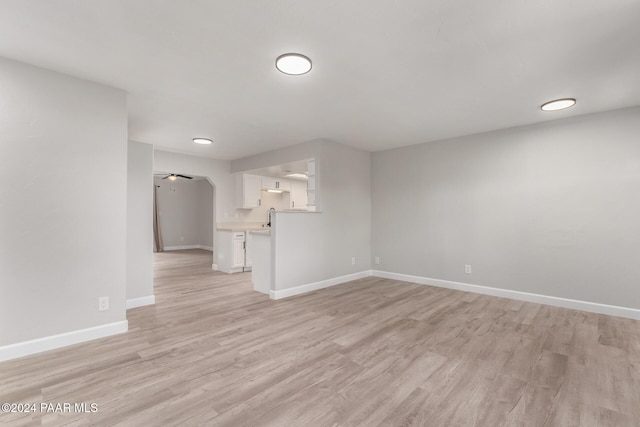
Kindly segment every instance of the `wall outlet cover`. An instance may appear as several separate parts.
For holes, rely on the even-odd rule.
[[[101,311],[105,311],[109,309],[109,297],[99,297],[98,306],[98,310]]]

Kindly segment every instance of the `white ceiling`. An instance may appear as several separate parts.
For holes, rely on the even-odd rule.
[[[0,55],[127,90],[128,94],[130,139],[176,151],[226,159],[232,159],[317,138],[324,138],[372,151],[640,104],[640,0],[259,0],[237,1],[191,0],[1,0],[0,5]],[[286,76],[274,68],[275,57],[286,52],[299,52],[313,58],[313,70],[305,76]],[[547,100],[568,96],[578,98],[578,106],[562,112],[544,113],[538,107]],[[197,136],[214,138],[214,146],[195,146],[190,138]]]

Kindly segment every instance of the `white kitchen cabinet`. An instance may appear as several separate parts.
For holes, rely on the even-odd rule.
[[[241,174],[237,176],[236,187],[236,207],[239,209],[251,209],[259,207],[261,204],[261,193],[262,177],[248,174]]]
[[[233,249],[232,268],[243,268],[245,261],[245,241],[244,232],[239,232],[241,233],[236,232],[235,234],[239,235],[242,234],[242,238],[240,239],[234,236],[233,245]]]
[[[247,271],[248,266],[245,265],[246,243],[246,235],[245,231],[240,231],[224,230],[218,229],[218,256],[217,269],[226,273],[233,273]]]
[[[298,180],[291,180],[291,192],[289,193],[289,197],[285,199],[288,205],[288,209],[305,210],[307,209],[307,182]]]
[[[269,177],[262,177],[262,189],[267,190],[280,190],[284,192],[291,192],[291,181],[286,179]]]

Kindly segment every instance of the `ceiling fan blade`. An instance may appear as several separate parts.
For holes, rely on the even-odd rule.
[[[187,179],[191,179],[193,178],[188,176],[177,174],[175,176]]]

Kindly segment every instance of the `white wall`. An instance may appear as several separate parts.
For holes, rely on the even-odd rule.
[[[374,153],[372,166],[373,256],[381,256],[379,270],[632,308],[640,308],[640,274],[637,267],[640,250],[640,107],[487,133],[387,151]],[[464,274],[464,264],[472,265],[472,275]]]
[[[250,157],[232,162],[232,170],[236,172],[271,166],[302,159],[315,158],[320,212],[316,213],[297,213],[283,212],[277,213],[273,233],[275,240],[273,273],[275,277],[275,290],[289,289],[364,271],[370,270],[371,190],[370,184],[371,172],[371,154],[329,141],[318,140]],[[356,264],[352,265],[351,258],[356,256]]]
[[[127,300],[153,296],[153,204],[153,145],[129,141],[128,146],[127,171],[127,282],[126,296]]]
[[[165,249],[188,246],[203,246],[211,249],[213,243],[213,188],[207,180],[193,180],[179,179],[172,181],[156,176],[158,210],[160,219],[160,227]]]
[[[287,208],[286,204],[284,202],[284,197],[282,193],[271,193],[264,190],[261,193],[261,206],[253,209],[248,209],[238,210],[239,221],[264,224],[268,222],[270,208],[273,208],[277,210],[281,210]]]
[[[5,59],[0,59],[0,181],[0,347],[77,330],[117,323],[126,329],[125,310],[126,255],[127,129],[126,94],[122,91]],[[110,297],[110,310],[98,312],[98,297]],[[7,354],[0,349],[0,358]]]

